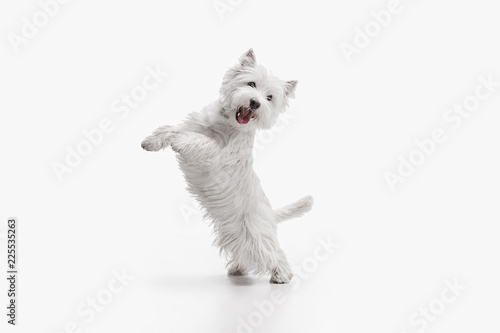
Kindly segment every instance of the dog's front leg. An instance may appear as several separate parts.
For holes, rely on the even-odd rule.
[[[153,132],[153,134],[147,137],[143,140],[141,144],[142,148],[148,151],[158,151],[169,146],[171,141],[172,137],[179,132],[179,128],[176,126],[172,126],[166,125],[159,128]]]
[[[171,145],[172,149],[183,157],[192,161],[203,163],[209,162],[212,157],[220,150],[219,144],[213,139],[203,134],[196,132],[190,132],[187,131],[183,132],[178,132],[171,138]]]

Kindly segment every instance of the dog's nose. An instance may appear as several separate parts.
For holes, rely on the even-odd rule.
[[[257,100],[253,98],[250,101],[250,108],[253,109],[258,109],[260,106],[260,102]]]

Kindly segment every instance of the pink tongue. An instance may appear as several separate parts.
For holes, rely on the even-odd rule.
[[[238,121],[242,124],[247,124],[250,120],[252,115],[252,111],[247,109],[242,109],[239,116],[238,117]]]

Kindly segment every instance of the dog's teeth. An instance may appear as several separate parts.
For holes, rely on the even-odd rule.
[[[237,115],[238,118],[240,116],[240,112],[238,110]]]

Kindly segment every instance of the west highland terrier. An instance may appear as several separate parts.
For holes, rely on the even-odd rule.
[[[191,113],[184,122],[177,126],[162,126],[142,142],[142,148],[149,151],[158,151],[169,146],[177,153],[178,162],[187,182],[189,192],[195,196],[205,211],[205,217],[211,221],[214,229],[215,243],[228,260],[228,275],[244,275],[248,273],[271,275],[270,283],[289,283],[293,273],[283,251],[279,246],[277,235],[277,224],[283,221],[301,216],[312,208],[313,199],[310,195],[279,209],[273,209],[261,186],[258,178],[253,169],[253,144],[257,129],[270,129],[275,123],[280,113],[284,112],[288,105],[289,99],[294,97],[297,81],[283,81],[274,76],[263,66],[256,64],[254,53],[251,49],[240,57],[238,63],[227,71],[223,79],[219,99],[206,107],[200,112]]]

